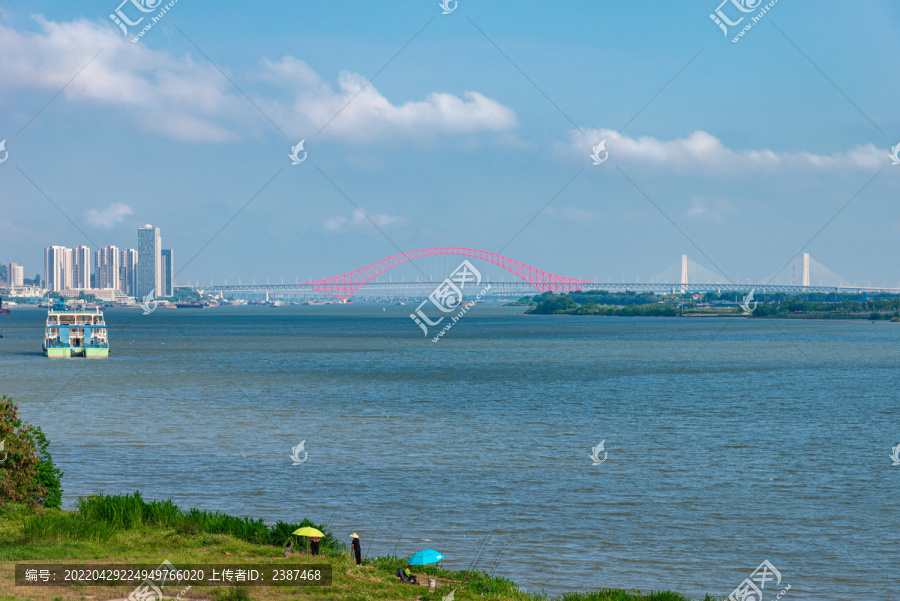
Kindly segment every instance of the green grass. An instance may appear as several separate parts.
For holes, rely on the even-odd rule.
[[[145,524],[155,526],[174,527],[184,519],[183,512],[170,500],[145,502],[137,491],[133,495],[92,495],[85,499],[80,499],[77,504],[79,513],[85,518],[97,521],[104,521],[120,529],[132,529]]]
[[[182,597],[183,601],[202,599],[217,601],[296,601],[304,599],[319,601],[440,601],[453,590],[458,601],[545,601],[547,595],[522,592],[514,582],[479,571],[453,572],[437,566],[415,567],[420,583],[431,577],[438,581],[435,590],[402,583],[395,577],[396,568],[404,564],[406,557],[379,557],[358,568],[348,552],[328,531],[306,519],[300,524],[280,522],[269,526],[261,520],[193,509],[184,511],[169,501],[144,501],[138,492],[133,495],[96,495],[80,501],[76,512],[0,507],[0,601],[80,601],[88,595],[101,599],[125,598],[131,590],[63,587],[14,587],[11,576],[14,563],[25,561],[69,563],[159,564],[165,558],[176,566],[226,563],[232,566],[263,563],[296,568],[311,564],[331,564],[334,584],[326,587],[193,587]],[[571,593],[555,598],[559,601],[689,601],[686,597],[668,591],[648,593],[605,590],[588,593]],[[297,554],[285,559],[280,548],[291,536],[291,532],[303,525],[314,525],[328,535],[322,541],[323,556],[307,557]],[[297,550],[306,546],[295,541]],[[179,591],[166,591],[173,596]]]
[[[64,541],[68,540],[100,542],[110,540],[116,533],[117,529],[112,525],[106,522],[92,520],[77,514],[49,513],[28,517],[22,528],[24,542],[29,543],[48,541]]]
[[[251,595],[246,587],[234,586],[236,587],[218,588],[212,590],[210,594],[215,601],[251,601]]]
[[[92,495],[77,502],[79,520],[71,517],[63,518],[50,512],[31,517],[28,524],[28,542],[71,540],[108,540],[111,532],[118,530],[132,530],[147,527],[172,528],[181,535],[193,535],[201,533],[230,535],[241,540],[263,545],[285,546],[290,539],[296,549],[306,545],[291,533],[302,526],[311,526],[322,531],[325,536],[320,542],[320,551],[324,554],[334,554],[346,552],[346,546],[339,541],[322,525],[317,525],[307,518],[300,523],[278,522],[270,527],[263,520],[234,516],[219,512],[210,512],[194,508],[182,510],[170,500],[145,502],[138,491],[131,495]],[[93,531],[89,524],[95,524],[97,528]]]

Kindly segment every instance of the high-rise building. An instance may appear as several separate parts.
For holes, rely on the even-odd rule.
[[[173,290],[174,286],[173,261],[172,249],[161,249],[162,265],[162,286],[165,291],[162,296],[170,297],[174,294]]]
[[[23,286],[24,274],[23,267],[15,263],[8,263],[7,279],[8,283],[11,287]]]
[[[134,249],[126,249],[121,251],[120,257],[119,288],[126,295],[134,297],[136,294],[136,279],[138,259],[138,252]]]
[[[89,247],[79,246],[73,250],[72,273],[72,283],[71,287],[77,289],[85,289],[92,288],[91,281],[91,272],[90,265],[91,255]]]
[[[120,290],[120,252],[118,248],[114,246],[108,246],[95,252],[95,287],[101,289],[110,288]]]
[[[72,289],[72,265],[73,255],[72,250],[61,246],[50,246],[45,249],[44,256],[44,287],[53,291],[60,291]]]
[[[138,249],[137,282],[136,297],[143,298],[152,291],[157,298],[164,295],[162,280],[161,239],[159,228],[155,228],[149,224],[138,228]]]

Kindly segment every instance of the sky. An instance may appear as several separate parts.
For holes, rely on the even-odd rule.
[[[414,2],[274,1],[263,3],[179,0],[139,38],[135,34],[167,5],[155,0],[86,0],[76,3],[0,1],[0,140],[0,261],[22,263],[27,274],[43,273],[42,249],[49,245],[134,248],[139,225],[160,227],[164,247],[174,249],[176,281],[303,281],[341,274],[406,250],[453,245],[493,251],[556,274],[585,279],[645,281],[679,261],[682,253],[729,281],[767,282],[801,250],[850,283],[900,285],[897,251],[900,240],[900,168],[889,155],[900,142],[900,83],[896,65],[900,4],[887,0],[862,3],[778,1],[734,43],[735,34],[767,5],[756,0],[656,2],[447,2],[447,15],[438,0]],[[709,16],[718,9],[734,23],[726,35]],[[134,23],[126,35],[109,16],[118,10]],[[304,160],[294,166],[289,155],[302,139]]]

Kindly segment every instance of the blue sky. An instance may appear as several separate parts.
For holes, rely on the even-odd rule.
[[[806,249],[817,261],[855,283],[900,283],[895,257],[900,239],[900,165],[893,166],[887,153],[900,142],[899,85],[895,63],[900,6],[889,1],[864,3],[780,1],[735,44],[708,18],[719,2],[576,2],[460,3],[444,16],[437,0],[418,2],[205,2],[181,0],[135,44],[127,40],[108,17],[120,2],[94,1],[0,3],[0,132],[10,156],[0,167],[0,260],[22,263],[29,274],[42,270],[42,248],[50,244],[135,247],[137,226],[148,222],[162,229],[164,246],[175,249],[179,281],[320,278],[343,273],[404,250],[435,246],[462,246],[497,251],[550,272],[589,279],[649,279],[685,254],[734,281],[768,279],[821,230]],[[610,159],[592,166],[591,147],[604,138]],[[292,167],[287,154],[303,138],[308,160]],[[377,78],[336,117],[339,109],[377,72]],[[354,213],[360,206],[382,229]],[[95,59],[53,97],[99,51]],[[121,10],[139,16],[130,3]],[[730,2],[723,10],[739,16]]]

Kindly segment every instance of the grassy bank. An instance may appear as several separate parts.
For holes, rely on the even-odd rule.
[[[138,495],[94,496],[81,500],[75,512],[8,506],[0,508],[0,601],[24,599],[41,601],[124,599],[136,586],[102,587],[16,587],[13,577],[15,563],[111,563],[128,565],[145,564],[157,565],[166,559],[176,567],[192,564],[228,564],[229,568],[249,564],[269,564],[296,569],[311,564],[331,564],[333,584],[320,587],[194,587],[180,595],[180,599],[226,601],[314,599],[355,601],[406,600],[439,601],[454,590],[455,600],[534,600],[548,597],[521,592],[514,582],[480,572],[452,572],[433,565],[414,570],[421,583],[431,577],[437,581],[436,589],[400,583],[394,574],[405,558],[383,557],[356,566],[347,549],[324,525],[310,522],[266,524],[262,521],[194,509],[182,510],[169,501],[145,501]],[[568,595],[557,598],[561,601],[687,601],[686,597],[670,592],[644,594],[611,590]],[[320,557],[308,557],[298,553],[284,559],[282,548],[292,537],[291,532],[305,524],[323,530]],[[174,597],[182,591],[166,589],[165,594]],[[294,547],[301,550],[305,544],[295,540]]]

